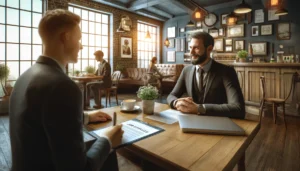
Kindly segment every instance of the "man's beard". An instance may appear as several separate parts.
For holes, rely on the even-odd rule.
[[[202,55],[198,55],[198,54],[191,55],[191,56],[195,56],[198,58],[194,59],[192,57],[192,63],[193,65],[197,65],[202,63],[207,59],[207,55],[206,50]]]

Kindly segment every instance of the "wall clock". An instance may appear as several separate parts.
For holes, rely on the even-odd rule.
[[[216,24],[217,20],[217,16],[215,14],[211,13],[210,13],[207,15],[206,16],[204,20],[204,24],[208,27],[210,27]]]

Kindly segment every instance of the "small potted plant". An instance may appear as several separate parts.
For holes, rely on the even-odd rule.
[[[75,70],[74,72],[75,76],[79,76],[80,72],[79,70]]]
[[[4,94],[4,96],[0,98],[0,113],[8,113],[9,100],[12,89],[11,85],[5,85],[5,82],[9,75],[10,71],[8,67],[4,64],[0,64],[0,81],[2,90]]]
[[[116,70],[121,72],[122,75],[121,76],[123,79],[125,76],[125,68],[122,64],[118,63],[116,66]]]
[[[154,100],[159,97],[159,93],[156,87],[152,86],[148,84],[147,86],[141,86],[138,91],[137,94],[138,98],[142,99],[143,109],[143,113],[146,114],[153,114],[154,110]]]
[[[92,66],[87,66],[85,69],[85,70],[87,74],[85,75],[89,76],[93,76],[95,72],[95,68]]]
[[[239,62],[246,62],[246,58],[248,54],[248,52],[244,50],[240,50],[242,51],[238,51],[237,55],[239,59]]]

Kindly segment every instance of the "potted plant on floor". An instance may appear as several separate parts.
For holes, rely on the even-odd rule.
[[[239,62],[246,62],[246,58],[248,54],[248,52],[244,50],[240,50],[242,51],[238,51],[237,55],[239,59]]]
[[[86,76],[93,76],[95,72],[95,68],[92,66],[87,66],[85,69],[86,73]]]
[[[9,85],[5,85],[7,84],[5,82],[8,77],[10,71],[8,67],[4,64],[0,64],[0,81],[2,90],[4,94],[4,96],[0,98],[0,113],[8,113],[9,109],[9,100],[12,89],[13,88]]]
[[[138,98],[142,99],[143,108],[143,113],[146,114],[153,114],[154,110],[154,101],[159,95],[157,88],[153,86],[149,85],[145,86],[141,86],[138,91],[137,94]]]
[[[125,68],[122,64],[118,63],[116,66],[116,70],[121,72],[121,78],[125,78],[126,77],[125,72]]]

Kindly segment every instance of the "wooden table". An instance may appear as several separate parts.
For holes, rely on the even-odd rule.
[[[259,130],[260,126],[258,122],[254,121],[233,119],[233,121],[245,130],[247,136],[231,136],[215,135],[182,133],[178,124],[178,123],[170,125],[154,121],[146,118],[148,115],[143,114],[142,111],[135,113],[122,113],[119,106],[110,108],[102,109],[100,110],[112,116],[115,111],[117,114],[117,125],[125,121],[135,118],[156,126],[163,128],[165,131],[135,143],[130,146],[125,147],[142,158],[150,161],[168,170],[193,170],[197,171],[202,170],[232,170],[236,164],[239,164],[239,170],[244,170],[245,168],[244,161],[245,163],[245,151]],[[87,125],[91,130],[112,125],[111,121],[105,123]],[[170,108],[165,104],[155,103],[155,112],[159,112]],[[140,101],[137,105],[141,106]]]
[[[83,98],[84,102],[83,103],[83,109],[85,110],[89,109],[87,107],[87,96],[88,96],[86,92],[86,90],[87,92],[86,87],[87,89],[86,84],[89,82],[97,80],[100,80],[104,77],[102,76],[71,76],[69,77],[73,80],[76,80],[82,84],[84,89],[83,96],[84,96]]]

